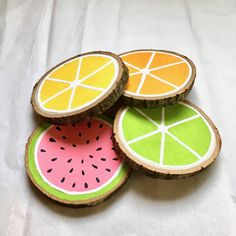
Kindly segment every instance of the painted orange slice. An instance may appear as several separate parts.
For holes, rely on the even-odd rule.
[[[129,80],[124,93],[124,96],[129,97],[136,99],[161,99],[174,96],[177,94],[181,94],[193,84],[195,77],[195,68],[193,64],[189,59],[184,56],[174,52],[158,50],[140,50],[136,51],[133,51],[121,54],[121,58],[129,70]]]

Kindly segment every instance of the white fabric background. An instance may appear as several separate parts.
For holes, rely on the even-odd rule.
[[[235,107],[236,97],[236,0],[193,0],[189,1],[179,0],[112,0],[62,0],[58,1],[48,0],[0,0],[0,114],[1,119],[0,130],[0,235],[128,235],[236,235],[236,155],[235,133],[236,111]],[[190,179],[179,181],[169,181],[149,178],[136,172],[121,190],[109,200],[97,207],[84,209],[70,209],[57,205],[49,200],[31,186],[24,167],[24,148],[28,137],[37,123],[29,102],[33,85],[44,72],[52,66],[67,58],[80,53],[92,50],[108,50],[117,53],[140,48],[153,48],[173,50],[185,54],[193,60],[197,67],[197,79],[189,99],[201,107],[213,120],[219,129],[223,140],[223,146],[219,159],[206,171]]]

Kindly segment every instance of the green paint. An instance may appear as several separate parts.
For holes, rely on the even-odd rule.
[[[141,136],[145,134],[156,130],[158,128],[146,118],[133,108],[129,108],[128,112],[125,115],[123,121],[122,127],[126,141],[132,140],[134,138]]]
[[[197,112],[190,108],[182,104],[175,104],[177,105],[173,105],[165,107],[165,125],[170,125],[174,123],[190,117],[197,115]]]
[[[46,192],[51,195],[55,196],[60,199],[63,200],[72,201],[87,200],[93,198],[99,197],[105,194],[113,189],[127,176],[129,169],[129,168],[124,162],[124,164],[119,173],[113,181],[98,191],[96,192],[86,194],[70,195],[60,191],[54,188],[45,182],[44,181],[41,177],[36,167],[34,159],[35,148],[37,141],[40,136],[50,125],[51,124],[45,123],[39,127],[36,131],[28,147],[28,162],[29,170],[35,182]],[[109,121],[109,119],[106,120]]]
[[[164,110],[164,124],[168,131],[165,136],[163,155],[163,165],[176,166],[174,167],[193,164],[206,155],[210,147],[212,135],[203,117],[190,106],[188,106],[183,103],[170,106],[164,108],[156,108],[152,109],[146,108],[139,109],[148,117],[158,124],[161,124],[162,113]],[[144,137],[136,142],[134,139],[139,138],[144,135],[147,135],[154,131],[158,131],[158,127],[154,125],[151,121],[139,113],[133,108],[129,108],[125,114],[122,123],[122,129],[124,136],[125,142],[131,142],[127,148],[131,148],[134,152],[146,160],[151,161],[156,164],[160,164],[161,140],[162,133],[155,134],[148,137]],[[176,137],[179,141],[179,142],[172,138],[168,133],[168,132]],[[176,124],[175,123],[183,120],[184,123]],[[192,117],[191,121],[186,119]],[[168,128],[168,125],[173,125],[172,127]],[[193,116],[199,115],[199,117],[195,117]]]
[[[169,132],[176,136],[179,139],[199,154],[199,155],[204,156],[207,152],[210,145],[211,139],[211,135],[209,130],[205,122],[199,116],[199,118],[189,121],[183,124],[178,125],[175,127],[169,129]]]
[[[160,152],[161,136],[163,136],[159,133],[156,134],[142,140],[136,142],[132,144],[130,144],[130,147],[137,153],[144,158],[148,160],[150,160],[156,163],[160,163]]]
[[[161,121],[162,108],[140,108],[138,109],[144,113],[158,124],[160,125]]]
[[[166,133],[165,140],[164,155],[164,159],[163,161],[164,165],[178,166],[179,165],[186,165],[191,164],[197,161],[199,159],[184,147],[177,142],[171,137],[167,134]]]

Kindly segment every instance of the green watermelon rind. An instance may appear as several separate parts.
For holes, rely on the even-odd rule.
[[[110,192],[110,193],[117,189],[122,182],[126,179],[129,173],[129,168],[127,164],[123,162],[123,165],[118,174],[109,184],[105,186],[101,189],[95,192],[82,194],[80,193],[76,195],[70,195],[63,192],[54,188],[44,181],[40,175],[38,171],[35,163],[34,158],[35,149],[37,141],[40,136],[51,124],[47,123],[45,123],[36,129],[36,130],[31,138],[31,139],[28,145],[27,165],[30,172],[33,180],[39,188],[43,190],[46,194],[50,196],[54,196],[59,199],[67,201],[71,201],[71,203],[75,202],[76,201],[84,201],[96,198],[99,198],[106,195],[106,194]],[[107,119],[104,119],[104,117],[100,117],[103,119],[109,122],[111,120]]]

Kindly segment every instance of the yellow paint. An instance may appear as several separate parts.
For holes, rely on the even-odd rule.
[[[70,61],[61,66],[56,68],[46,77],[39,90],[39,102],[42,107],[50,110],[51,111],[69,111],[73,109],[78,109],[82,106],[84,107],[88,103],[95,102],[101,94],[106,92],[111,84],[117,72],[115,68],[115,63],[118,63],[111,57],[105,56],[101,54],[99,56],[91,54],[89,55],[81,56],[80,58],[72,61]],[[89,87],[84,89],[83,85]],[[81,69],[78,71],[79,67]],[[67,90],[64,92],[62,91]]]

